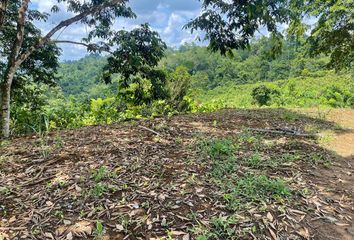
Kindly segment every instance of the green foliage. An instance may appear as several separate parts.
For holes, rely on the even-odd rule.
[[[260,106],[269,105],[273,95],[278,95],[280,94],[277,90],[268,88],[267,86],[263,85],[262,85],[253,89],[251,94],[255,102]]]
[[[193,230],[197,236],[197,240],[219,239],[231,240],[235,240],[240,238],[239,237],[235,228],[235,227],[238,222],[236,218],[231,216],[232,217],[223,216],[225,217],[215,217],[210,220],[210,225],[208,229],[202,228]]]
[[[244,49],[248,47],[250,39],[253,38],[256,32],[261,26],[265,26],[269,32],[271,32],[274,39],[278,43],[273,45],[277,45],[281,42],[280,40],[281,36],[278,30],[277,24],[288,23],[290,18],[291,11],[290,10],[289,1],[273,1],[270,8],[268,1],[257,1],[253,2],[245,1],[239,1],[235,2],[231,1],[209,0],[202,1],[203,10],[202,14],[185,26],[193,31],[199,29],[205,32],[205,39],[209,41],[209,48],[214,51],[219,51],[223,54],[230,53],[232,49]],[[274,48],[273,51],[279,51],[279,48]]]
[[[319,106],[336,107],[353,107],[354,85],[351,74],[345,73],[335,73],[324,69],[329,60],[323,57],[312,59],[304,56],[305,48],[303,46],[305,39],[300,38],[296,40],[291,38],[283,41],[283,53],[275,60],[268,54],[272,46],[270,38],[261,38],[251,43],[251,49],[233,51],[234,57],[223,57],[218,54],[208,52],[206,48],[193,45],[182,45],[179,50],[167,50],[166,56],[159,62],[159,66],[141,66],[141,71],[145,71],[145,77],[140,73],[129,77],[127,86],[123,87],[124,77],[120,74],[112,74],[112,84],[105,85],[98,80],[107,61],[106,58],[91,55],[80,60],[62,63],[58,73],[60,87],[51,87],[32,81],[27,82],[22,88],[16,90],[13,101],[11,128],[14,134],[44,131],[49,125],[49,130],[57,129],[74,128],[95,124],[104,124],[134,119],[142,119],[165,115],[169,116],[181,112],[208,112],[230,107],[254,107],[258,105],[263,105],[273,107],[315,107]],[[295,121],[297,116],[286,113],[280,117],[288,121]],[[126,41],[133,46],[136,41]],[[126,31],[123,35],[130,36]],[[153,75],[147,76],[147,71]]]
[[[289,37],[300,38],[307,30],[306,23],[309,17],[317,20],[309,38],[307,42],[310,49],[309,53],[314,56],[318,56],[321,54],[326,54],[331,56],[331,60],[329,66],[339,69],[346,68],[351,69],[353,60],[354,49],[353,32],[354,24],[352,20],[354,17],[354,5],[352,0],[328,1],[305,1],[293,0],[289,1],[275,0],[270,3],[269,1],[236,1],[202,0],[202,6],[203,10],[199,16],[187,24],[184,28],[189,28],[192,32],[195,30],[201,30],[205,32],[205,40],[209,40],[209,48],[213,51],[218,51],[222,54],[233,54],[232,49],[244,49],[250,47],[250,41],[261,27],[265,27],[270,34],[269,56],[274,57],[282,52],[283,41],[279,26],[283,24],[289,25],[288,32]]]
[[[331,85],[324,90],[324,98],[327,100],[327,104],[333,107],[345,107],[349,106],[350,107],[354,107],[354,93],[353,89],[342,87],[344,86],[336,85]]]
[[[291,78],[287,80],[282,80],[266,83],[267,82],[260,83],[239,85],[229,84],[215,88],[215,89],[203,92],[196,96],[196,101],[204,105],[212,105],[216,102],[221,103],[223,107],[254,107],[254,101],[252,97],[252,90],[263,85],[270,89],[276,89],[281,94],[273,95],[268,103],[269,106],[276,107],[315,107],[319,106],[332,107],[353,107],[354,83],[350,74],[336,74],[332,72],[327,72],[325,76]]]
[[[209,156],[210,162],[208,165],[210,169],[210,174],[214,181],[224,194],[224,199],[231,210],[236,210],[245,205],[254,203],[258,203],[272,200],[281,201],[291,195],[291,192],[284,181],[280,179],[272,179],[264,175],[256,175],[252,173],[247,173],[240,177],[238,169],[241,164],[243,164],[252,168],[259,168],[270,165],[269,163],[265,163],[260,154],[256,152],[252,155],[246,158],[238,158],[235,156],[235,152],[240,146],[235,144],[231,139],[211,139],[213,140],[201,141],[198,146],[204,161],[209,161],[204,158]],[[238,139],[238,143],[248,145],[255,142],[248,135],[242,134]]]
[[[75,61],[66,61],[60,64],[60,68],[58,70],[58,75],[57,75],[59,79],[58,84],[61,88],[63,92],[66,96],[72,95],[79,96],[82,98],[88,97],[91,98],[101,98],[105,97],[110,94],[114,89],[112,88],[116,87],[116,82],[111,85],[104,84],[99,78],[102,69],[107,62],[106,58],[103,58],[96,54],[91,54],[79,60]]]
[[[187,68],[183,66],[178,66],[175,71],[168,74],[167,88],[169,95],[169,102],[170,100],[172,106],[178,111],[182,111],[189,110],[190,104],[188,100],[186,97],[189,90],[190,86],[192,80]]]
[[[102,222],[98,220],[96,222],[95,237],[95,239],[101,239],[103,237],[104,231],[104,227]]]
[[[58,66],[58,55],[60,54],[60,50],[54,43],[49,43],[35,51],[30,58],[26,59],[17,70],[14,77],[12,89],[13,91],[20,90],[29,82],[38,82],[50,84],[53,84],[55,80],[55,76]],[[18,19],[18,9],[22,1],[17,0],[13,0],[8,2],[6,11],[3,16],[4,20],[0,32],[0,83],[4,82],[6,74],[8,74],[8,69],[9,65],[7,61],[13,50],[14,43],[17,37],[16,24],[14,24]],[[28,14],[28,21],[25,22],[25,32],[22,47],[20,52],[22,53],[26,48],[36,42],[41,35],[41,30],[35,23],[47,21],[48,15],[35,10],[29,9]]]
[[[331,60],[328,65],[333,68],[340,69],[346,68],[351,69],[353,68],[354,51],[354,38],[353,34],[354,24],[354,4],[352,0],[339,0],[337,1],[313,1],[306,8],[310,14],[317,17],[318,21],[311,33],[311,35],[308,40],[310,47],[309,51],[310,55],[315,56],[324,53],[331,56]]]
[[[106,177],[107,173],[107,168],[104,166],[102,166],[98,169],[97,169],[92,172],[92,176],[95,181],[95,182],[99,182],[103,180]]]
[[[199,144],[199,150],[203,152],[209,156],[214,159],[222,158],[232,156],[234,151],[236,150],[236,146],[235,145],[231,139],[208,139],[210,140],[201,141]]]
[[[103,68],[105,82],[111,82],[111,75],[115,73],[120,74],[121,78],[119,78],[119,95],[127,102],[136,104],[149,103],[154,100],[165,99],[167,95],[166,94],[165,87],[166,77],[164,72],[155,68],[160,60],[164,55],[166,45],[160,38],[157,32],[151,30],[148,24],[144,24],[129,32],[124,30],[118,31],[112,40],[119,43],[117,48],[110,57],[107,58],[108,64]]]
[[[228,204],[231,209],[238,209],[241,204],[250,203],[254,202],[258,203],[270,200],[274,200],[281,201],[291,195],[291,192],[287,185],[283,180],[279,179],[270,179],[269,177],[262,175],[258,175],[248,174],[243,177],[237,180],[231,187],[227,187],[229,192],[224,195],[224,198]]]

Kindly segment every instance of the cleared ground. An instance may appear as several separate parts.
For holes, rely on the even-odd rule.
[[[220,112],[179,116],[170,118],[113,125],[89,127],[52,133],[40,136],[27,136],[14,139],[9,143],[3,141],[0,152],[0,239],[199,239],[353,239],[354,235],[354,197],[353,156],[350,141],[353,141],[354,114],[353,110],[343,110],[344,123],[335,118],[336,123],[326,120],[331,118],[331,113],[316,116],[310,113],[302,114],[283,109],[239,110],[228,109]],[[254,128],[278,130],[284,133],[255,132]],[[320,138],[303,134],[311,134],[320,132]],[[341,148],[341,139],[346,147]],[[334,114],[340,119],[341,114]]]

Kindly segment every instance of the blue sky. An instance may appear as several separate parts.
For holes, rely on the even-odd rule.
[[[151,25],[153,29],[159,32],[163,40],[171,47],[177,47],[186,42],[192,42],[196,40],[197,34],[192,34],[187,30],[183,30],[182,27],[190,20],[197,16],[200,12],[200,2],[197,0],[130,0],[130,5],[135,13],[138,15],[137,19],[118,19],[114,25],[115,29],[131,29],[138,25],[147,22]],[[53,38],[64,40],[79,40],[86,35],[87,30],[81,24],[75,24]],[[63,49],[62,60],[69,60],[78,59],[85,56],[86,52],[83,47],[63,44],[59,46]],[[48,31],[62,20],[71,16],[67,13],[63,12],[58,12],[60,13],[52,15],[46,23],[41,23],[40,27],[45,34]],[[51,4],[56,0],[32,0],[32,4],[31,8],[50,13]]]

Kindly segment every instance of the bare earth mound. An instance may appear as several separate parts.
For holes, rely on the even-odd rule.
[[[338,128],[335,124],[282,109],[246,110],[230,110],[213,113],[183,115],[170,118],[103,126],[96,126],[50,133],[49,135],[20,137],[0,146],[0,239],[199,239],[354,239],[354,198],[353,155],[339,155],[320,146],[315,138],[305,135],[305,130],[310,125],[318,130]],[[353,130],[339,130],[337,140],[341,135],[352,136]],[[258,131],[253,129],[272,129],[273,133]]]

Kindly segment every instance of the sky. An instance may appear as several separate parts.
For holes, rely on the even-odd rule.
[[[116,29],[124,29],[129,30],[143,23],[148,22],[154,30],[158,32],[163,40],[171,47],[177,47],[186,42],[192,42],[196,40],[198,33],[192,34],[188,30],[184,30],[183,27],[187,22],[200,14],[200,2],[197,0],[130,0],[129,4],[137,15],[137,19],[126,19],[120,18],[115,22],[114,27]],[[55,36],[54,39],[78,41],[88,33],[84,26],[76,24],[69,27]],[[58,45],[63,49],[61,60],[75,60],[84,57],[86,54],[85,48],[75,45],[62,44]],[[65,12],[62,11],[56,14],[52,14],[48,21],[39,25],[44,34],[47,32],[62,20],[72,16]],[[54,0],[31,0],[31,8],[50,13]]]

